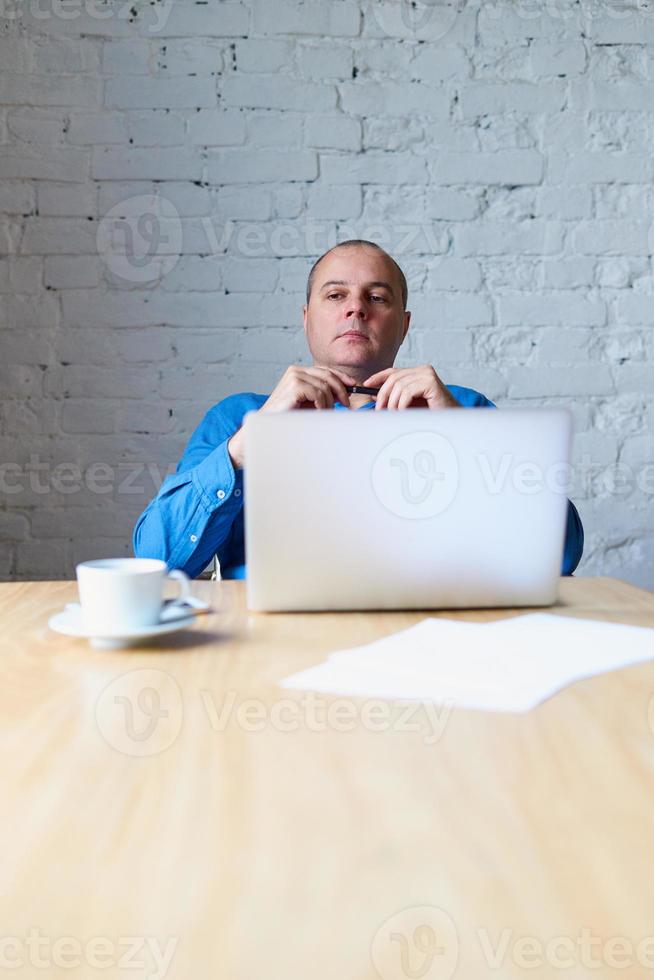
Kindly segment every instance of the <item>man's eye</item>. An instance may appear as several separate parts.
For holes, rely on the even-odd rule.
[[[329,299],[338,299],[342,297],[342,293],[331,293],[326,297]]]
[[[375,295],[374,294],[371,298],[373,301],[385,303],[387,300],[385,296]]]

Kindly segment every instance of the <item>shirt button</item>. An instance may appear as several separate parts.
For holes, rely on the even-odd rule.
[[[220,500],[224,499],[226,495],[224,490],[221,489],[217,491],[217,496]]]
[[[190,537],[190,541],[194,543],[197,541],[197,536],[194,534],[193,533]]]
[[[235,488],[234,494],[236,497],[240,497],[241,495],[241,490],[237,488],[236,490]]]

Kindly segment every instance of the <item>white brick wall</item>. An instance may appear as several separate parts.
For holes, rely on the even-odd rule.
[[[577,500],[587,530],[584,572],[616,574],[654,588],[654,291],[652,287],[654,8],[611,1],[454,0],[444,4],[401,0],[167,0],[151,5],[48,1],[4,6],[0,25],[0,577],[66,577],[83,557],[129,553],[132,522],[176,460],[206,408],[234,390],[270,390],[289,362],[308,361],[299,319],[306,276],[313,258],[340,237],[374,237],[398,257],[410,280],[413,323],[400,363],[432,362],[445,380],[477,387],[501,405],[568,405],[576,421]]]

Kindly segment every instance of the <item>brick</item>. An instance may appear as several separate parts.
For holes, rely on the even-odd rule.
[[[361,81],[347,82],[339,85],[342,107],[346,112],[363,116],[379,114],[382,106],[384,115],[398,115],[403,116],[416,113],[437,118],[446,118],[449,112],[450,98],[446,93],[416,82],[381,82],[374,80],[365,79]]]
[[[113,39],[105,42],[103,47],[102,72],[108,75],[148,75],[152,73],[154,62],[154,50],[151,44],[144,40],[123,40]]]
[[[134,111],[126,113],[127,131],[129,139],[133,145],[158,147],[165,146],[183,146],[186,142],[185,121],[181,115],[171,113],[165,110],[146,110],[142,111]],[[96,142],[110,142],[101,139]]]
[[[240,259],[236,257],[230,257],[224,261],[223,270],[223,279],[225,288],[231,292],[274,292],[277,283],[279,274],[279,263],[273,259]]]
[[[487,114],[498,114],[507,112],[538,113],[562,111],[565,103],[566,91],[565,82],[552,82],[535,85],[505,82],[495,83],[483,82],[470,82],[464,89],[461,100],[461,106],[464,116],[477,116]]]
[[[572,237],[572,246],[576,253],[588,255],[618,254],[639,255],[649,255],[651,251],[649,240],[651,223],[614,220],[580,222],[575,228]]]
[[[519,43],[529,39],[536,39],[573,36],[580,36],[583,24],[582,12],[553,6],[543,8],[526,0],[520,0],[516,3],[505,0],[486,4],[481,8],[477,27],[479,40],[482,45],[505,42]]]
[[[550,368],[539,367],[535,368],[524,367],[508,368],[510,397],[553,397],[583,395],[591,396],[608,395],[613,392],[614,387],[609,368],[604,365],[595,365],[592,371],[581,371],[577,368],[561,366]]]
[[[33,70],[33,48],[28,40],[10,36],[0,37],[0,62],[3,72],[23,72],[28,73]]]
[[[283,113],[275,111],[268,111],[259,113],[250,113],[247,125],[248,133],[247,142],[248,146],[267,147],[300,147],[303,141],[304,119],[303,114],[295,113]]]
[[[276,188],[273,193],[273,216],[276,218],[298,218],[303,209],[304,199],[303,189],[299,184],[289,183],[290,184],[281,185]]]
[[[654,295],[645,293],[637,293],[629,291],[618,297],[616,307],[618,322],[632,325],[643,324],[651,327],[654,323]]]
[[[409,153],[397,153],[392,155],[381,152],[374,151],[363,154],[344,156],[321,154],[320,161],[320,169],[322,180],[332,184],[372,183],[381,184],[426,184],[428,179],[425,159]]]
[[[591,189],[580,185],[572,187],[556,186],[544,186],[539,189],[538,195],[538,216],[560,220],[566,220],[590,218],[593,206]]]
[[[544,287],[558,289],[568,289],[583,286],[588,286],[593,283],[594,275],[594,261],[590,258],[575,257],[569,258],[548,260],[544,265]]]
[[[81,113],[71,114],[67,137],[69,143],[77,145],[112,144],[125,144],[128,139],[125,117],[119,113],[106,112],[100,113]]]
[[[428,277],[428,284],[430,289],[454,291],[475,291],[481,287],[481,271],[478,262],[471,259],[463,259],[444,257],[430,270]]]
[[[37,367],[13,364],[9,367],[0,363],[0,387],[3,399],[26,398],[37,396],[42,392],[43,372]]]
[[[47,541],[22,541],[16,545],[15,574],[18,580],[28,580],[32,581],[57,579],[64,576],[64,570],[67,566],[69,550],[69,542],[63,539]]]
[[[197,3],[178,0],[178,2],[167,4],[165,9],[158,12],[158,20],[149,19],[147,23],[140,24],[140,32],[143,36],[160,38],[177,37],[193,37],[208,38],[241,37],[250,33],[250,19],[249,12],[245,4],[238,2],[222,2],[218,4]]]
[[[446,189],[442,190],[430,188],[427,193],[426,202],[426,213],[429,217],[442,220],[461,221],[469,220],[479,215],[480,207],[479,192],[466,190],[465,191]]]
[[[361,215],[362,203],[362,192],[359,185],[346,185],[336,186],[314,183],[307,190],[307,213],[313,218],[356,218]]]
[[[306,142],[308,146],[320,148],[351,150],[357,151],[361,149],[361,124],[359,120],[343,115],[316,115],[308,118],[306,124]]]
[[[99,74],[101,70],[101,43],[98,39],[64,38],[49,36],[33,38],[33,70],[38,72],[59,73],[83,72]]]
[[[21,183],[15,180],[0,185],[0,212],[6,215],[26,215],[34,212],[35,202],[35,191],[34,186],[26,183]]]
[[[505,185],[538,184],[543,179],[544,161],[540,153],[532,150],[509,150],[492,153],[450,153],[436,154],[431,165],[434,178],[438,183],[446,185],[467,184],[501,184]]]
[[[50,294],[30,295],[13,294],[0,296],[0,328],[30,329],[35,327],[47,329],[54,329],[58,324],[60,319],[58,299]]]
[[[374,4],[364,4],[364,32],[366,37],[387,38],[431,44],[440,43],[444,45],[462,44],[472,46],[475,41],[475,27],[478,11],[473,8],[464,9],[458,2],[433,4],[416,4],[416,8],[411,8],[394,0],[375,0]]]
[[[300,73],[304,78],[320,81],[324,79],[351,79],[353,66],[353,53],[348,43],[348,47],[336,47],[332,44],[326,45],[303,45],[299,47],[297,54],[297,62]]]
[[[411,63],[411,75],[419,81],[432,85],[439,85],[450,80],[455,80],[460,83],[462,79],[468,78],[471,72],[470,58],[463,47],[445,47],[439,44],[426,44],[421,47]]]
[[[640,81],[629,81],[605,82],[597,81],[590,84],[589,99],[592,107],[604,110],[618,110],[632,113],[641,110],[646,112],[651,110],[651,100],[647,97],[647,93]]]
[[[423,363],[429,363],[435,366],[436,371],[440,374],[445,364],[469,363],[472,358],[472,335],[470,331],[441,329],[439,325],[437,328],[421,331],[410,329],[410,333],[413,337],[416,362]]]
[[[460,293],[454,296],[447,293],[438,294],[433,292],[429,294],[416,294],[412,297],[410,305],[413,315],[413,324],[421,328],[421,323],[430,324],[436,319],[440,327],[452,329],[479,326],[485,326],[492,323],[493,313],[489,302],[483,297],[476,294]]]
[[[2,102],[6,105],[46,106],[79,107],[96,107],[100,105],[101,84],[99,79],[72,75],[40,76],[6,72],[2,73]]]
[[[578,75],[585,70],[587,63],[586,47],[581,40],[577,41],[561,40],[562,41],[538,40],[531,45],[531,63],[534,75],[542,77]]]
[[[87,150],[51,147],[45,155],[42,149],[27,144],[17,148],[5,149],[0,157],[0,179],[10,178],[72,182],[82,182],[88,175],[89,159]]]
[[[91,174],[95,180],[141,180],[145,179],[174,180],[198,180],[202,174],[202,160],[198,154],[181,147],[158,150],[137,148],[128,150],[111,147],[96,147],[92,152]]]
[[[366,150],[371,149],[379,149],[388,151],[405,150],[424,145],[426,139],[424,123],[412,117],[408,118],[393,117],[379,118],[369,117],[363,120],[364,131],[363,140],[363,146]],[[324,138],[329,139],[328,132]]]
[[[41,329],[20,329],[2,330],[2,357],[5,364],[24,364],[28,361],[47,364],[50,360],[52,345],[52,338]]]
[[[241,112],[228,110],[201,110],[190,116],[188,124],[188,133],[190,141],[195,144],[209,146],[219,146],[238,145],[244,143],[246,135],[246,118]]]
[[[212,255],[208,256],[183,256],[171,271],[164,277],[161,284],[165,291],[180,292],[185,290],[196,291],[210,291],[214,292],[220,289],[223,284],[224,257]]]
[[[117,404],[114,399],[102,399],[93,397],[81,399],[68,399],[63,403],[61,424],[63,433],[78,434],[106,434],[114,432],[116,428],[115,419]]]
[[[6,259],[0,259],[0,293],[24,293],[28,294],[38,293],[42,287],[42,261],[38,257],[13,257]]]
[[[217,195],[218,215],[221,220],[256,220],[265,221],[271,216],[272,208],[271,191],[257,187],[241,188],[237,186],[220,187]]]
[[[105,103],[107,107],[117,109],[150,108],[172,109],[177,108],[211,108],[217,105],[216,83],[214,78],[143,78],[136,84],[127,76],[107,79],[105,91]]]
[[[45,216],[52,216],[71,217],[75,216],[92,217],[97,215],[97,193],[94,185],[64,184],[49,181],[47,182],[39,182],[37,190],[39,215]]]
[[[66,114],[60,110],[25,108],[11,110],[7,115],[7,128],[10,135],[23,142],[32,143],[44,143],[50,145],[64,144],[66,140],[67,124]]]
[[[500,325],[513,325],[548,326],[555,325],[578,326],[602,326],[606,320],[606,311],[604,303],[586,299],[575,291],[560,291],[546,295],[538,296],[516,294],[499,297],[497,301],[498,318]]]
[[[291,155],[281,151],[265,150],[253,155],[249,149],[217,151],[210,155],[207,162],[207,172],[209,180],[216,183],[244,183],[273,182],[283,180],[314,180],[318,175],[318,161],[315,152],[299,151]]]
[[[224,42],[216,40],[204,40],[198,37],[187,40],[169,40],[159,46],[156,62],[157,73],[163,76],[177,75],[188,76],[218,75],[223,71],[225,62]]]
[[[237,75],[224,80],[220,89],[222,102],[228,107],[259,108],[278,109],[288,111],[306,111],[316,112],[336,108],[337,92],[335,87],[331,85],[311,83],[298,84],[297,80],[289,76],[274,74],[272,75]]]
[[[454,230],[455,252],[460,256],[477,255],[547,255],[559,253],[563,245],[563,228],[560,222],[534,220],[519,223],[509,222],[495,222],[489,225],[479,224],[472,226],[464,224]]]
[[[47,256],[45,260],[45,284],[55,288],[86,288],[99,285],[102,267],[100,260],[94,255],[86,255],[68,256],[60,255],[58,256]]]
[[[292,59],[293,47],[290,41],[282,40],[265,40],[249,38],[236,41],[235,50],[235,66],[239,71],[263,73],[275,72],[289,65]]]
[[[176,294],[168,293],[152,296],[114,291],[103,294],[88,293],[83,290],[62,291],[63,316],[69,326],[89,327],[94,326],[116,326],[133,327],[159,325],[200,327],[204,326],[229,327],[247,326],[259,322],[261,298],[258,294],[228,294],[213,292],[187,292]]]
[[[314,0],[298,3],[293,0],[279,0],[273,5],[267,0],[254,0],[253,23],[254,32],[258,34],[274,34],[317,35],[321,37],[356,37],[360,31],[360,16],[359,4],[349,0],[343,0],[337,4],[327,4]]]
[[[649,183],[652,178],[652,163],[649,155],[629,153],[576,153],[571,157],[564,153],[557,151],[549,155],[548,178],[552,183],[609,183],[613,182],[624,183]]]
[[[125,403],[119,409],[117,415],[117,426],[119,431],[142,433],[147,435],[154,434],[164,434],[170,432],[174,426],[174,421],[171,410],[159,402],[141,401],[137,403]]]
[[[42,218],[29,218],[25,222],[22,244],[23,252],[36,255],[63,254],[81,255],[95,253],[97,249],[97,222],[82,219],[46,217]]]

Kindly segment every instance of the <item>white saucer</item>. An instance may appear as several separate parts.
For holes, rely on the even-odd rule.
[[[88,629],[83,619],[80,604],[70,603],[61,612],[49,618],[48,625],[53,631],[69,636],[88,638],[95,649],[115,649],[128,647],[136,644],[140,641],[177,631],[185,628],[196,621],[196,614],[182,614],[174,618],[150,626],[126,628],[117,628],[109,632],[105,630],[100,636]]]

